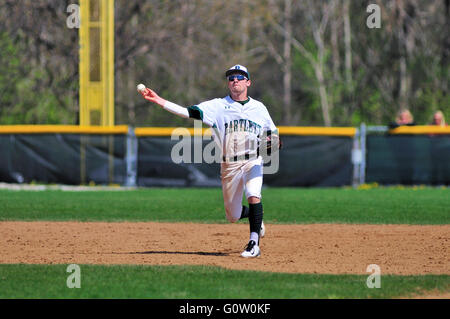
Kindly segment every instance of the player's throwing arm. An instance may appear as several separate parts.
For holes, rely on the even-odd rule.
[[[159,105],[164,109],[172,113],[184,118],[189,118],[189,114],[187,109],[174,103],[168,101],[162,98],[155,92],[151,89],[150,88],[146,88],[144,84],[139,84],[137,87],[138,91],[142,94],[145,99],[149,101]]]

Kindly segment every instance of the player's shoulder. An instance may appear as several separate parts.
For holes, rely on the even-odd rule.
[[[259,108],[261,108],[265,110],[266,111],[268,111],[266,105],[265,107],[264,103],[249,96],[249,104],[250,102],[252,106],[253,105]]]
[[[212,106],[216,106],[221,104],[222,103],[221,100],[223,99],[219,98],[214,98],[212,99],[203,101],[197,105],[201,107]]]
[[[226,95],[226,96],[219,99],[221,104],[233,104],[235,101],[229,96],[231,95]]]
[[[227,108],[228,107],[235,103],[235,102],[229,95],[219,98],[216,98],[212,100],[214,104],[219,106]]]

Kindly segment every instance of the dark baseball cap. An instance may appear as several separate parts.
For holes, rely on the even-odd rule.
[[[226,71],[225,76],[227,77],[232,74],[238,73],[243,75],[247,77],[247,79],[250,79],[250,75],[246,67],[238,64],[239,65],[235,65]]]

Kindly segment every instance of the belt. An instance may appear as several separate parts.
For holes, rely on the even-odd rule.
[[[256,159],[258,156],[258,154],[244,154],[246,155],[235,156],[227,158],[228,157],[223,156],[223,162],[234,162],[246,160],[252,159]]]

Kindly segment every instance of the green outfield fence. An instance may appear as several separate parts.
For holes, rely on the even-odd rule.
[[[173,186],[186,187],[193,186],[204,187],[220,185],[219,169],[221,165],[216,162],[209,164],[194,158],[186,162],[174,163],[171,158],[171,152],[179,140],[171,135],[176,128],[133,128],[128,126],[96,127],[53,125],[10,125],[0,127],[0,182],[15,183],[46,183],[82,185],[91,184],[134,186]],[[383,126],[367,126],[363,124],[359,127],[278,127],[283,141],[283,148],[279,154],[279,168],[276,174],[265,174],[265,186],[320,186],[324,187],[354,185],[376,182],[380,184],[417,184],[448,185],[450,181],[450,129],[446,127],[427,126],[403,127],[391,130]],[[200,145],[203,150],[212,142],[210,129],[186,128],[183,133],[191,136],[192,151]]]

